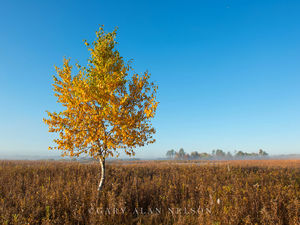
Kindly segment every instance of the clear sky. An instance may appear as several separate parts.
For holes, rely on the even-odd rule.
[[[15,1],[0,1],[0,156],[11,155],[35,155],[39,156],[60,154],[46,150],[52,143],[53,136],[41,119],[46,116],[45,110],[54,111],[60,109],[53,95],[52,86],[52,77],[55,73],[54,65],[61,66],[63,57],[71,57],[72,62],[84,64],[89,56],[82,40],[93,41],[99,25],[103,24],[107,32],[118,26],[118,48],[122,56],[127,59],[133,58],[136,72],[148,70],[159,87],[158,98],[160,102],[154,124],[157,130],[156,143],[147,147],[137,149],[137,157],[157,157],[164,156],[167,150],[183,148],[187,151],[211,152],[212,148],[227,151],[239,150],[256,153],[260,147],[271,154],[281,154],[300,153],[300,0],[260,0],[150,1]]]

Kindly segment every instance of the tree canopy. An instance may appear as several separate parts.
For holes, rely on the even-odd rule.
[[[53,77],[54,84],[53,84],[55,95],[64,108],[63,112],[48,112],[48,118],[43,120],[49,127],[49,132],[57,132],[60,136],[54,140],[56,146],[48,148],[63,150],[63,155],[78,156],[83,153],[89,154],[91,157],[104,159],[108,156],[119,155],[120,150],[124,150],[127,155],[135,155],[134,148],[152,143],[156,140],[152,137],[156,130],[152,127],[151,120],[155,114],[158,103],[156,99],[157,86],[150,82],[150,75],[147,71],[141,74],[135,73],[130,61],[125,62],[116,48],[116,28],[113,32],[105,33],[102,25],[96,33],[97,39],[91,44],[85,41],[85,43],[90,53],[90,57],[86,66],[76,65],[77,69],[75,73],[69,59],[64,59],[62,68],[55,67],[58,75]]]

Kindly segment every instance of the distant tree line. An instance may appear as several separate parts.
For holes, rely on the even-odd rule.
[[[261,149],[256,153],[249,153],[241,151],[236,151],[235,154],[230,154],[232,153],[228,152],[227,153],[220,149],[214,150],[213,149],[211,154],[205,152],[201,153],[200,153],[196,151],[191,152],[190,154],[185,152],[183,148],[180,148],[178,152],[173,149],[169,150],[166,154],[167,158],[174,159],[223,159],[242,158],[247,157],[245,158],[250,158],[263,157],[268,156],[268,153],[264,151]]]

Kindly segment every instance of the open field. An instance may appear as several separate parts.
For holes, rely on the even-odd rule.
[[[107,164],[106,182],[100,198],[100,205],[96,207],[97,187],[100,169],[97,163],[85,164],[74,162],[20,161],[0,161],[0,224],[300,224],[300,160],[236,160],[232,161],[136,161],[129,162],[117,161]]]
[[[300,168],[300,159],[274,159],[270,158],[272,159],[266,159],[260,160],[262,159],[250,160],[158,160],[160,161],[154,160],[136,160],[129,161],[117,160],[113,160],[112,163],[115,164],[126,164],[137,165],[153,163],[156,164],[160,164],[175,165],[173,164],[182,165],[196,165],[207,166],[205,165],[215,166],[228,165],[233,166],[254,167],[252,166],[267,167],[291,167]]]

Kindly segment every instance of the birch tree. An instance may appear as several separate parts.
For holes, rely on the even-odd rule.
[[[49,117],[42,119],[49,126],[49,132],[54,132],[58,133],[58,137],[54,140],[55,146],[49,147],[49,149],[54,149],[61,150],[63,156],[77,157],[83,154],[91,156],[99,161],[101,168],[101,174],[98,188],[99,194],[102,189],[105,177],[105,160],[109,157],[119,156],[122,151],[132,157],[135,153],[135,148],[155,142],[153,135],[156,130],[152,127],[151,120],[155,114],[158,103],[156,99],[157,86],[152,82],[149,81],[151,75],[147,72],[139,74],[135,72],[131,65],[131,61],[125,62],[116,48],[116,31],[105,33],[102,25],[96,33],[96,40],[90,44],[85,41],[87,47],[90,54],[87,64],[83,66],[76,64],[77,69],[74,71],[69,59],[64,59],[62,68],[55,67],[57,75],[53,77],[53,86],[54,94],[57,98],[57,102],[61,104],[64,110],[60,112],[47,112]]]

